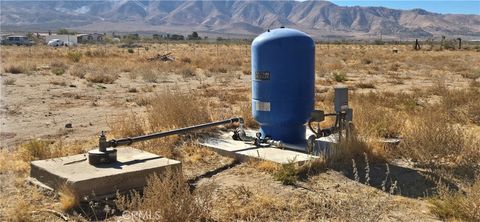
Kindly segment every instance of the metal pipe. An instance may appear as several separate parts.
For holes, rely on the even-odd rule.
[[[292,150],[300,151],[307,152],[306,145],[303,146],[299,144],[291,144],[285,143],[281,141],[269,140],[267,140],[266,143],[277,147]]]
[[[130,145],[136,142],[138,142],[158,138],[160,138],[172,135],[179,134],[191,131],[207,128],[215,126],[228,124],[238,122],[243,125],[243,119],[240,117],[235,117],[229,119],[208,123],[187,127],[168,131],[163,132],[159,132],[146,135],[131,137],[119,139],[117,140],[113,139],[103,143],[100,139],[99,148],[100,150],[104,150],[108,147],[115,147],[125,145]]]

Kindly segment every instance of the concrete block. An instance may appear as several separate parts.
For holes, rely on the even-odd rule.
[[[243,160],[251,158],[264,160],[271,161],[277,163],[284,164],[292,162],[300,163],[304,163],[306,161],[314,159],[319,158],[319,157],[296,151],[283,149],[275,147],[256,147],[255,145],[251,144],[241,141],[236,141],[231,138],[232,134],[231,132],[225,132],[215,137],[211,137],[206,139],[199,144],[205,146],[222,155],[237,159],[238,160]],[[247,135],[255,135],[255,131],[246,130]]]
[[[99,199],[115,195],[116,191],[125,192],[134,189],[142,189],[146,184],[146,180],[148,176],[155,173],[160,174],[164,173],[168,169],[181,170],[181,162],[166,158],[147,152],[129,147],[125,148],[118,148],[118,161],[114,163],[95,166],[88,164],[87,156],[84,154],[45,160],[32,161],[30,176],[32,180],[58,191],[60,187],[65,185],[73,191],[76,196],[82,200]]]

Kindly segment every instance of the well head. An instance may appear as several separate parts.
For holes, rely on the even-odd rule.
[[[88,158],[89,164],[94,165],[105,164],[115,162],[117,161],[117,150],[112,148],[106,148],[106,150],[105,151],[101,151],[98,149],[94,149],[89,151],[88,154]]]

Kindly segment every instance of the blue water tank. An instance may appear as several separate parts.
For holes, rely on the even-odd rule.
[[[262,137],[268,136],[275,140],[279,140],[286,143],[298,144],[305,142],[305,125],[309,118],[314,108],[314,99],[315,77],[314,73],[315,51],[315,45],[313,39],[308,35],[298,30],[285,28],[281,28],[267,31],[255,38],[251,46],[252,58],[252,108],[253,116],[260,125]]]

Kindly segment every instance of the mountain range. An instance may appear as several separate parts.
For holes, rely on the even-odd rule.
[[[407,10],[399,10],[380,7],[344,7],[325,1],[265,1],[243,0],[200,0],[194,1],[142,0],[69,0],[47,1],[11,1],[0,0],[0,22],[2,30],[42,31],[66,28],[83,31],[109,32],[113,31],[124,32],[168,32],[184,34],[194,31],[209,35],[254,36],[266,30],[283,26],[300,29],[317,38],[369,38],[382,36],[384,38],[428,38],[443,35],[478,39],[480,35],[480,15],[444,14],[433,13],[421,9]]]

